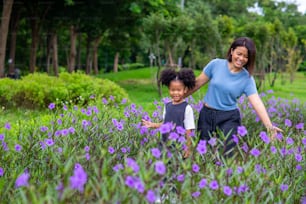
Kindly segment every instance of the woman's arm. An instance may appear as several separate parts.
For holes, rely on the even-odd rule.
[[[205,84],[209,81],[209,79],[205,73],[204,72],[200,72],[202,73],[196,78],[196,83],[194,88],[193,89],[189,89],[185,95],[185,97],[187,97],[192,94]]]
[[[256,112],[258,116],[266,128],[267,128],[268,132],[271,132],[272,134],[272,138],[274,138],[275,137],[277,132],[282,132],[283,130],[277,127],[273,126],[273,125],[268,114],[264,105],[261,99],[257,93],[249,96],[248,99],[251,104]]]

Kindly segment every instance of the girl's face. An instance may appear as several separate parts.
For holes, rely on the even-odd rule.
[[[232,71],[239,71],[247,64],[248,60],[248,51],[246,47],[240,46],[241,47],[236,47],[235,49],[231,51],[232,57],[232,62],[231,60],[232,67],[234,70]]]
[[[184,95],[186,94],[187,90],[187,89],[183,83],[184,82],[182,82],[178,80],[174,80],[170,82],[169,89],[169,93],[172,99],[172,102],[175,104],[181,103],[184,99]]]

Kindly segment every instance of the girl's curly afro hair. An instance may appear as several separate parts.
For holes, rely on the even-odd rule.
[[[185,86],[189,89],[190,89],[194,88],[196,80],[195,74],[194,73],[192,69],[188,68],[182,68],[178,71],[177,71],[173,68],[167,68],[162,71],[160,75],[159,82],[160,83],[165,86],[169,87],[171,81],[176,80],[182,81]]]

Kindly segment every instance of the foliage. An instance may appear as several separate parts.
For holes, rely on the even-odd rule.
[[[1,95],[0,99],[3,106],[10,108],[15,107],[21,107],[33,109],[39,109],[47,107],[51,102],[55,102],[57,104],[76,104],[83,105],[88,103],[90,98],[98,99],[107,98],[112,95],[116,102],[128,97],[125,91],[113,82],[105,79],[94,78],[85,74],[77,73],[70,74],[66,72],[61,72],[58,78],[50,76],[46,74],[38,73],[28,75],[19,80],[4,79],[0,81],[1,87],[0,89]]]
[[[118,103],[111,97],[83,108],[76,106],[66,106],[62,108],[55,106],[49,106],[49,117],[45,117],[32,123],[25,123],[15,127],[9,120],[0,131],[0,195],[3,203],[118,203],[153,203],[159,196],[166,202],[175,200],[176,203],[212,203],[216,202],[229,203],[272,203],[299,203],[304,195],[303,185],[304,181],[306,134],[304,127],[306,104],[302,104],[296,100],[291,102],[281,99],[265,100],[269,115],[284,131],[275,141],[267,140],[268,133],[258,121],[253,110],[244,98],[239,99],[239,106],[242,111],[243,123],[235,141],[237,142],[236,155],[230,158],[224,158],[219,150],[223,140],[214,137],[207,143],[198,143],[197,137],[193,137],[193,156],[187,159],[182,159],[181,151],[184,144],[183,134],[174,129],[170,129],[173,133],[177,133],[178,138],[168,141],[173,147],[169,149],[158,145],[160,140],[160,130],[146,129],[140,125],[141,117],[156,121],[160,120],[163,101],[155,101],[156,109],[154,114],[150,115],[140,106],[133,104],[127,104],[125,99]],[[197,117],[202,104],[194,102],[193,98],[188,98],[188,102],[193,106]],[[273,96],[268,92],[260,95],[265,98]]]

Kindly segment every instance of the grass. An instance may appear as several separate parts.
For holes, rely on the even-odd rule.
[[[168,97],[168,91],[164,86],[162,89],[162,96],[159,96],[157,87],[156,82],[156,78],[157,68],[153,67],[154,68],[145,68],[141,69],[124,71],[116,73],[109,73],[100,75],[97,77],[108,79],[115,82],[125,89],[129,95],[131,102],[143,107],[149,112],[155,111],[155,105],[152,103],[156,100],[159,101],[163,97]],[[280,77],[276,80],[275,87],[270,87],[267,79],[263,86],[263,90],[258,91],[260,92],[270,90],[272,89],[274,92],[273,96],[291,100],[295,98],[299,99],[302,103],[306,103],[306,73],[298,72],[295,79],[293,83],[289,82],[289,77],[284,74],[283,79],[288,79],[287,81],[282,81]],[[41,114],[47,114],[43,111],[25,110],[16,108],[11,110],[3,109],[3,106],[0,111],[2,116],[0,120],[0,125],[3,126],[7,120],[11,122],[22,120],[26,121]],[[201,100],[203,97],[207,89],[207,86],[203,86],[200,90],[193,94],[193,98],[196,100]],[[200,74],[201,70],[195,70],[196,76]]]
[[[129,95],[132,102],[147,108],[150,109],[154,100],[159,100],[162,98],[158,95],[158,91],[156,83],[156,76],[157,68],[146,68],[142,69],[132,70],[122,72],[114,73],[109,73],[99,76],[113,81],[117,83],[126,90]],[[258,92],[264,92],[269,90],[273,90],[274,96],[290,100],[295,98],[299,99],[302,103],[306,103],[306,76],[303,72],[298,72],[295,79],[293,83],[289,82],[289,76],[284,75],[284,79],[288,79],[287,81],[282,81],[280,77],[277,79],[274,87],[270,87],[267,76],[262,88]],[[192,95],[196,100],[200,100],[204,95],[207,89],[207,86],[204,86],[197,92]],[[162,97],[168,96],[168,90],[163,86],[162,93]],[[195,73],[197,77],[200,74],[201,70],[196,70]]]

